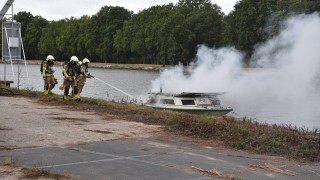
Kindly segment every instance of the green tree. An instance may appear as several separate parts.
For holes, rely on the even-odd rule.
[[[92,19],[88,16],[82,16],[78,21],[77,37],[76,39],[75,46],[78,57],[83,59],[84,58],[94,59],[95,58],[94,55],[90,55],[87,50],[89,47],[90,46],[88,42],[89,42],[90,34],[89,28],[91,20]]]
[[[70,58],[64,51],[63,49],[59,49],[58,46],[58,39],[67,25],[67,21],[65,20],[61,20],[57,21],[53,21],[48,24],[44,29],[43,27],[42,35],[38,44],[39,52],[42,54],[50,54],[54,55],[55,58],[58,59],[62,60],[66,58]]]
[[[75,18],[71,17],[70,19],[66,19],[66,23],[65,27],[64,27],[56,38],[57,47],[59,51],[64,53],[64,55],[70,58],[70,57],[74,55],[78,56],[77,48],[77,44],[79,29],[79,20]]]
[[[125,54],[130,54],[130,59],[127,59],[126,62],[131,63],[132,60],[136,63],[159,63],[161,51],[161,43],[160,38],[167,38],[167,35],[163,33],[158,33],[161,27],[167,17],[174,12],[173,9],[173,3],[168,5],[160,6],[154,6],[148,9],[146,9],[133,16],[131,19],[125,22],[123,29],[118,31],[115,37],[115,46],[118,52],[125,52]]]
[[[32,18],[32,22],[27,26],[25,33],[24,39],[23,39],[26,57],[26,59],[39,59],[43,58],[44,54],[39,53],[38,44],[42,35],[42,29],[47,26],[48,22],[48,21],[40,16],[36,16]]]
[[[115,46],[119,52],[126,52],[126,54],[130,53],[131,58],[127,62],[133,61],[142,63],[167,64],[177,64],[179,61],[186,60],[189,53],[188,49],[194,37],[193,33],[189,30],[184,17],[176,9],[172,4],[159,6],[154,6],[148,9],[142,11],[138,14],[133,16],[130,20],[126,22],[123,29],[117,32],[115,40]]]
[[[132,13],[124,8],[120,7],[105,6],[95,15],[92,18],[90,26],[91,37],[88,42],[90,45],[88,52],[91,54],[95,53],[99,57],[101,61],[107,62],[108,59],[113,59],[117,56],[116,53],[117,52],[114,46],[114,36],[118,29],[122,29],[124,22],[131,17]]]
[[[255,43],[266,41],[267,35],[264,29],[267,19],[270,14],[275,8],[276,4],[276,0],[267,0],[269,1],[261,0],[243,0],[238,2],[237,2],[234,8],[224,20],[225,22],[225,30],[224,34],[226,43],[234,46],[238,49],[243,50],[241,51],[247,52],[247,61],[252,54]]]
[[[211,4],[210,0],[180,0],[178,3],[178,9],[185,18],[184,18],[187,24],[187,27],[195,36],[194,40],[191,46],[187,47],[190,52],[189,60],[190,60],[195,56],[197,45],[204,44],[209,47],[219,47],[223,45],[223,18],[224,14],[219,6],[215,4]]]
[[[272,9],[275,9],[269,14],[268,15],[268,19],[265,28],[267,35],[266,39],[268,39],[278,34],[280,28],[283,21],[289,17],[300,14],[310,14],[316,12],[320,12],[320,1],[318,0],[302,0],[304,1],[298,0],[280,0],[282,1],[277,1],[276,6]]]
[[[187,22],[191,31],[196,35],[196,39],[195,43],[198,45],[199,44],[204,44],[210,47],[220,47],[223,43],[223,36],[222,38],[223,30],[223,25],[222,21],[223,17],[223,14],[220,7],[216,5],[210,5],[209,4],[199,9],[194,9],[190,15],[187,19]]]
[[[234,10],[230,12],[228,16],[224,17],[224,31],[223,35],[225,43],[229,45],[234,46],[239,49],[247,53],[247,57],[246,59],[248,64],[251,63],[247,60],[249,60],[252,53],[256,44],[263,42],[272,37],[278,34],[281,22],[290,16],[303,13],[307,14],[320,11],[320,0],[243,0],[236,3]]]
[[[189,11],[195,9],[201,9],[206,6],[211,5],[211,1],[209,0],[179,0],[178,4],[176,5],[179,7],[183,7],[185,11]]]
[[[304,13],[308,14],[320,11],[320,0],[242,0],[237,2],[233,10],[226,17],[222,12],[220,7],[209,0],[180,0],[176,5],[170,4],[159,6],[154,6],[135,14],[122,7],[103,6],[93,17],[86,16],[49,22],[38,15],[34,17],[30,12],[20,12],[13,17],[22,24],[22,36],[24,41],[26,54],[28,59],[35,59],[42,58],[48,54],[52,54],[58,59],[68,59],[73,55],[77,55],[80,59],[86,57],[93,61],[124,63],[132,63],[175,64],[179,63],[188,64],[195,56],[198,45],[203,44],[210,47],[220,47],[226,45],[234,46],[247,53],[247,60],[249,60],[256,44],[265,41],[278,33],[280,23],[289,16]]]
[[[288,15],[305,13],[308,14],[315,12],[320,12],[320,1],[318,0],[279,0],[277,4],[277,10],[283,12],[283,14]]]
[[[18,12],[15,16],[14,14],[14,18],[16,21],[21,23],[21,33],[22,37],[25,37],[25,33],[28,27],[32,22],[34,17],[33,16],[30,12],[22,11],[20,12]]]

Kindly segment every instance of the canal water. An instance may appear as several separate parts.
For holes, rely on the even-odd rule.
[[[151,82],[160,76],[159,72],[152,71],[132,70],[121,70],[90,67],[89,72],[97,78],[88,79],[81,95],[82,97],[103,98],[101,99],[112,100],[118,102],[130,100],[132,95],[138,101],[149,93],[151,88]],[[223,106],[231,106],[235,110],[229,114],[239,117],[244,117],[268,124],[283,124],[306,128],[313,129],[320,129],[320,117],[309,119],[305,119],[299,116],[299,112],[295,112],[295,114],[285,114],[282,112],[287,112],[280,108],[270,110],[252,107],[235,101],[228,100],[227,104],[222,101]],[[40,65],[28,65],[27,68],[23,65],[13,65],[14,75],[13,79],[12,66],[7,64],[6,67],[6,80],[14,80],[13,87],[18,87],[22,89],[28,89],[42,91],[43,89],[43,80],[40,71]],[[63,94],[63,91],[57,87],[63,82],[62,71],[62,66],[56,66],[55,76],[58,80],[59,84],[54,88],[53,92],[57,94]],[[4,65],[0,63],[0,80],[4,79]],[[315,108],[316,112],[319,109]]]
[[[107,69],[90,67],[89,73],[95,77],[95,78],[88,79],[80,96],[87,97],[100,98],[108,100],[121,101],[130,98],[130,96],[137,98],[148,93],[151,85],[151,80],[155,79],[159,76],[159,72],[149,71],[125,70]],[[7,80],[14,80],[13,87],[18,87],[18,76],[19,78],[19,88],[26,89],[30,89],[39,91],[43,91],[43,81],[42,76],[40,72],[40,65],[27,65],[27,71],[24,65],[13,65],[14,73],[14,79],[11,66],[7,64],[6,71]],[[62,70],[62,66],[57,65],[56,68],[55,76],[58,80],[58,84],[53,90],[54,93],[59,94],[63,94],[63,91],[58,88],[63,82]],[[0,79],[4,79],[4,66],[2,63],[0,66]]]

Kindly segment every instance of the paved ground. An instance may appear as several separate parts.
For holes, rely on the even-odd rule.
[[[66,107],[55,107],[39,105],[35,100],[24,98],[16,98],[0,97],[0,145],[3,149],[0,153],[0,158],[10,157],[23,166],[41,168],[78,179],[127,179],[131,180],[154,179],[217,179],[222,178],[255,179],[320,179],[320,164],[308,165],[303,165],[278,157],[274,157],[251,154],[214,147],[206,147],[199,145],[196,140],[187,138],[166,135],[161,132],[161,128],[156,126],[149,126],[138,123],[127,122],[111,116],[107,119],[98,116],[90,112],[68,112]],[[10,173],[4,173],[0,166],[0,178],[10,178]],[[6,150],[5,146],[12,149]]]

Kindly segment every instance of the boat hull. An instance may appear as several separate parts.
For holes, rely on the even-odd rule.
[[[146,106],[152,107],[155,109],[179,111],[191,113],[205,114],[218,115],[224,115],[234,110],[230,107],[224,107],[220,105],[220,100],[216,97],[225,93],[194,93],[182,92],[184,93],[177,94],[155,93],[151,93],[151,95],[143,100],[142,104]]]
[[[190,108],[172,107],[155,106],[151,106],[152,108],[162,110],[168,110],[184,112],[200,114],[207,114],[219,116],[225,115],[233,110],[232,108]]]

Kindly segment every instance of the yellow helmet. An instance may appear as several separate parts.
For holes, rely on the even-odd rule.
[[[75,62],[79,62],[78,58],[76,56],[72,56],[70,59],[70,62],[74,61]]]
[[[85,58],[83,59],[83,63],[90,63],[89,59]]]
[[[47,60],[55,60],[53,56],[52,55],[48,55],[46,59]]]

